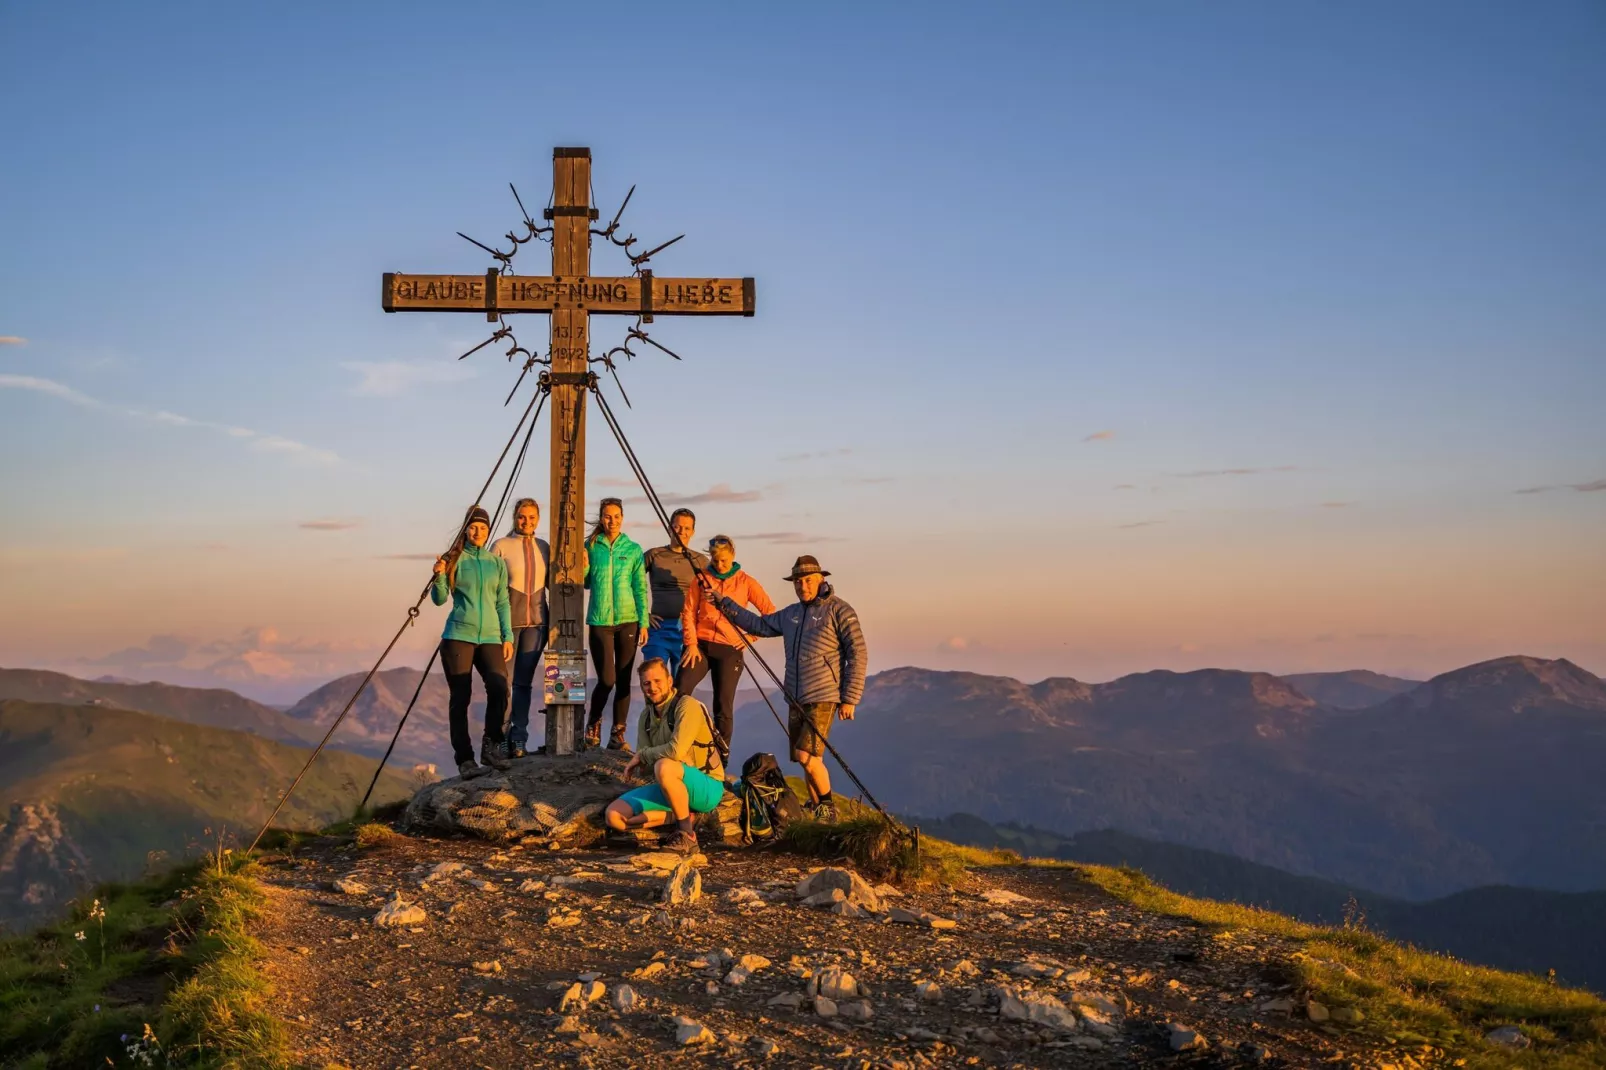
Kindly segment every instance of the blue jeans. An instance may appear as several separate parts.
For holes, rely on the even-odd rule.
[[[529,738],[529,717],[533,694],[533,681],[541,664],[547,635],[547,626],[540,625],[516,630],[512,682],[511,717],[507,737],[510,748],[526,749]]]
[[[652,658],[661,658],[667,662],[669,673],[672,679],[677,672],[684,647],[684,637],[681,621],[678,617],[672,620],[666,619],[659,624],[650,628],[648,639],[643,649],[641,657],[642,662]]]

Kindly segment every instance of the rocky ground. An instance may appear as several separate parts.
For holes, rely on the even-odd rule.
[[[1382,1056],[1342,1024],[1310,1022],[1286,964],[1289,950],[1263,934],[1216,935],[1184,921],[1143,913],[1078,880],[1074,870],[1030,867],[988,870],[959,887],[898,891],[819,870],[819,861],[759,850],[709,852],[675,874],[676,856],[551,848],[534,836],[510,846],[463,838],[400,836],[376,847],[329,836],[268,860],[264,874],[273,908],[260,928],[281,1013],[309,1065],[354,1068],[702,1065],[799,1067],[1385,1065]],[[680,902],[663,904],[669,886]]]

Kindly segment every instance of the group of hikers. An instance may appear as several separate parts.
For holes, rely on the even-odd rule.
[[[824,756],[833,720],[852,720],[864,689],[867,653],[857,614],[835,594],[816,557],[800,556],[785,579],[792,583],[798,602],[778,610],[763,586],[736,562],[734,541],[723,534],[708,540],[706,554],[691,548],[697,519],[690,509],[677,509],[670,518],[670,543],[647,551],[622,531],[625,513],[620,498],[603,498],[596,521],[584,544],[587,640],[596,679],[586,720],[586,744],[602,747],[602,716],[612,700],[608,749],[633,752],[625,772],[650,777],[651,783],[626,792],[604,812],[609,827],[619,831],[675,824],[670,847],[694,849],[696,815],[716,809],[723,797],[734,722],[736,692],[750,638],[781,637],[784,642],[789,751],[803,768],[810,798],[805,810],[817,821],[837,818]],[[439,649],[449,692],[449,729],[457,770],[464,779],[483,775],[526,756],[535,680],[548,641],[550,556],[548,541],[537,536],[541,510],[532,498],[515,503],[511,533],[491,542],[491,517],[482,507],[471,508],[454,548],[435,562],[431,596],[436,605],[452,604]],[[486,713],[477,763],[468,725],[472,675],[477,669],[486,693]],[[644,703],[633,748],[627,742],[632,670],[639,676]],[[711,674],[713,714],[692,693]]]

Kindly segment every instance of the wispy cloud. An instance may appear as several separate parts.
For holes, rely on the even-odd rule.
[[[0,346],[23,346],[27,344],[27,339],[21,336],[9,335],[0,335]]]
[[[0,389],[26,390],[48,395],[77,406],[118,413],[133,418],[170,426],[203,429],[247,442],[251,448],[260,452],[283,454],[308,463],[331,465],[339,463],[340,457],[333,452],[280,436],[246,428],[193,418],[163,410],[150,410],[104,402],[54,380],[22,375],[0,374]]]
[[[1171,474],[1178,478],[1204,478],[1230,476],[1247,476],[1279,472],[1298,471],[1297,466],[1291,465],[1281,465],[1283,466],[1247,468],[1231,468],[1208,470],[1198,470]]]
[[[1599,479],[1588,482],[1568,484],[1545,485],[1519,489],[1513,493],[1520,494],[1535,494],[1558,490],[1569,489],[1573,491],[1585,493],[1606,491],[1606,479]]]
[[[1327,501],[1320,503],[1320,507],[1326,509],[1338,509],[1349,508],[1357,504],[1355,501]]]
[[[840,448],[834,450],[818,451],[784,455],[777,459],[782,462],[794,462],[852,455],[852,448]]]
[[[851,477],[846,482],[857,484],[872,485],[879,485],[892,483],[898,481],[899,477],[895,476],[877,476],[873,477]]]
[[[732,537],[736,542],[751,541],[766,542],[784,545],[813,544],[842,541],[839,537],[814,535],[793,531],[751,533]]]
[[[385,361],[379,362],[343,361],[341,367],[358,374],[360,379],[350,392],[360,396],[388,397],[398,395],[418,386],[462,381],[474,377],[475,370],[466,364],[440,361]]]
[[[1085,436],[1082,440],[1084,443],[1113,440],[1116,436],[1115,430],[1100,430]]]
[[[735,490],[727,483],[718,483],[704,491],[692,494],[665,493],[660,494],[660,498],[668,508],[706,504],[727,504],[751,502],[761,500],[765,493],[759,489],[743,490]],[[638,496],[629,500],[633,503],[646,501],[645,496]]]
[[[360,526],[361,520],[320,519],[299,522],[297,526],[302,529],[318,531],[342,531],[354,529]]]
[[[1161,525],[1165,523],[1163,520],[1147,520],[1116,525],[1120,529],[1133,529]]]

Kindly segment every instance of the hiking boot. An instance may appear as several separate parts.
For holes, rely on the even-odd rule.
[[[694,834],[678,830],[663,843],[664,849],[685,855],[691,855],[696,854],[699,846],[697,838]]]
[[[480,763],[498,771],[505,771],[511,768],[511,764],[503,755],[504,744],[482,740],[480,755]]]
[[[595,748],[601,745],[601,734],[600,723],[596,723],[587,726],[585,731],[584,740],[587,747]]]
[[[836,824],[840,818],[833,802],[821,801],[810,807],[805,807],[809,817],[814,821],[827,824]]]
[[[460,777],[465,780],[480,777],[486,774],[490,771],[477,764],[472,758],[458,764],[458,772]]]
[[[523,743],[515,742],[509,742],[507,745],[507,757],[511,760],[516,760],[525,758],[527,753]]]
[[[632,749],[625,740],[623,731],[616,731],[611,736],[607,748],[608,750],[621,751],[627,754],[633,753]]]

